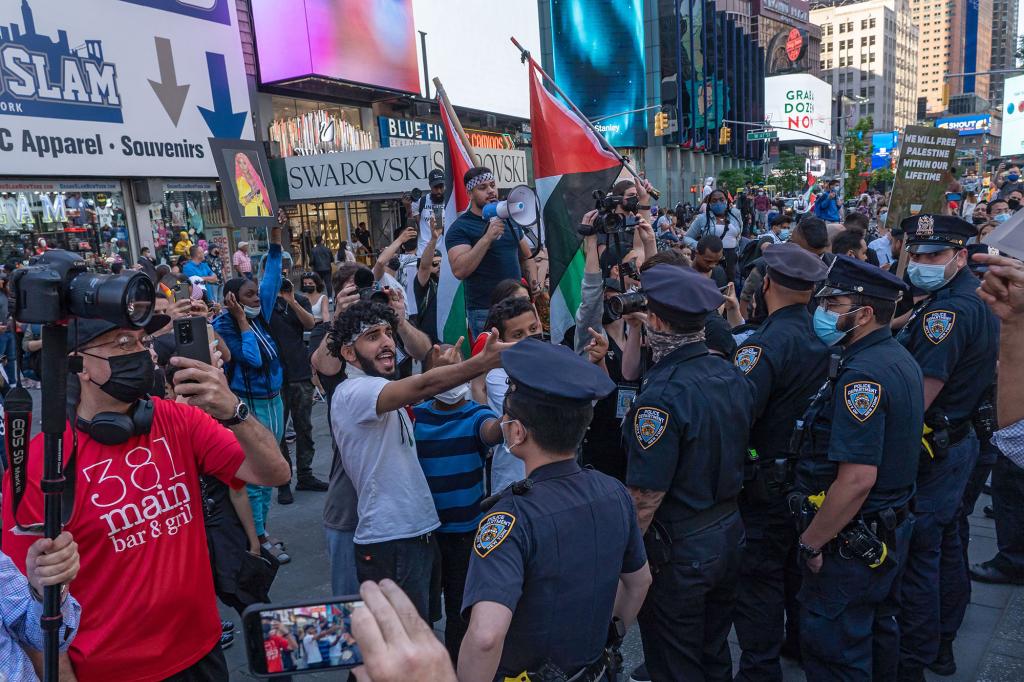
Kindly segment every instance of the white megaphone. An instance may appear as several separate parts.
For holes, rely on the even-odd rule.
[[[505,220],[510,220],[522,227],[528,227],[534,225],[538,219],[537,198],[532,189],[525,185],[520,185],[515,187],[510,191],[506,200],[487,204],[483,208],[482,214],[485,221],[495,217]]]

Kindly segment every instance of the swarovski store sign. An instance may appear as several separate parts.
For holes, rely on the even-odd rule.
[[[271,160],[272,173],[279,198],[283,201],[320,200],[345,197],[359,198],[400,194],[418,188],[426,192],[428,172],[436,168],[444,169],[443,147],[440,143],[390,147],[364,151],[289,157]],[[529,182],[526,153],[518,150],[479,149],[477,153],[481,164],[494,170],[499,188],[508,188]]]

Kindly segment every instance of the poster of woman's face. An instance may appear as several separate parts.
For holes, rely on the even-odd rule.
[[[266,227],[276,224],[276,199],[267,160],[260,145],[253,141],[210,138],[210,143],[222,185],[223,192],[232,223],[237,227]]]

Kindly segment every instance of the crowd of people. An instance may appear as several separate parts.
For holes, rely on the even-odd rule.
[[[70,584],[63,603],[62,672],[80,680],[224,680],[233,623],[218,616],[217,600],[235,610],[270,599],[274,576],[294,558],[277,529],[296,493],[321,495],[331,591],[338,596],[362,595],[365,607],[349,611],[282,609],[263,618],[263,643],[271,673],[363,662],[360,679],[607,679],[616,670],[616,649],[628,627],[638,622],[645,664],[630,673],[633,680],[731,680],[734,674],[727,636],[734,626],[742,652],[735,680],[782,680],[781,655],[799,659],[810,679],[924,679],[924,670],[953,674],[953,644],[975,580],[1024,584],[1024,552],[1019,507],[1024,485],[1017,373],[1024,265],[989,252],[978,240],[1019,205],[1019,173],[1006,172],[998,195],[961,218],[952,211],[888,220],[885,196],[870,191],[846,208],[837,180],[787,204],[764,187],[725,188],[709,178],[698,206],[658,211],[644,178],[620,178],[607,197],[627,230],[593,234],[598,210],[579,216],[584,267],[574,327],[552,327],[547,258],[513,222],[483,216],[499,192],[491,169],[475,166],[463,176],[470,207],[448,226],[438,222],[446,178],[432,172],[429,195],[403,201],[403,224],[370,266],[315,242],[306,271],[295,268],[274,228],[258,269],[241,242],[225,268],[218,253],[187,243],[175,263],[140,262],[159,290],[152,319],[140,330],[101,320],[74,319],[67,326],[69,350],[82,369],[68,378],[67,475],[75,504],[59,538],[44,541],[25,531],[42,518],[42,439],[30,443],[27,492],[14,497],[10,475],[4,476],[2,545],[8,638],[0,637],[0,664],[10,680],[32,679],[40,670],[37,592],[47,585]],[[988,563],[967,564],[968,518],[990,473],[1000,552]],[[439,328],[438,283],[443,258],[464,287],[466,334],[452,344]],[[198,319],[210,342],[210,363],[179,357],[172,328],[182,318]],[[40,328],[26,327],[19,378],[39,380]],[[332,450],[318,451],[312,435],[316,401],[324,401]],[[131,600],[110,585],[136,586]],[[429,629],[443,619],[443,643]],[[313,474],[330,460],[328,481]]]

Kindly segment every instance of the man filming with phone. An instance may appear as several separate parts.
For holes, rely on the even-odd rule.
[[[221,369],[197,360],[174,356],[176,401],[148,397],[154,385],[154,367],[148,334],[167,325],[169,318],[159,314],[141,330],[100,319],[72,319],[67,329],[69,354],[81,360],[82,372],[69,375],[68,423],[64,432],[65,475],[74,500],[66,500],[64,529],[76,538],[82,558],[74,594],[82,605],[82,618],[77,637],[61,660],[61,678],[102,682],[119,679],[154,682],[168,678],[195,680],[228,680],[228,671],[219,644],[221,630],[202,519],[199,475],[211,475],[227,483],[235,479],[268,487],[286,482],[290,470],[269,432],[248,414],[246,406],[232,393]],[[41,433],[29,443],[26,490],[20,501],[3,505],[3,547],[21,571],[34,560],[31,547],[37,536],[21,529],[44,518],[40,487],[43,465],[43,437]],[[4,477],[4,500],[13,500],[11,477]]]

